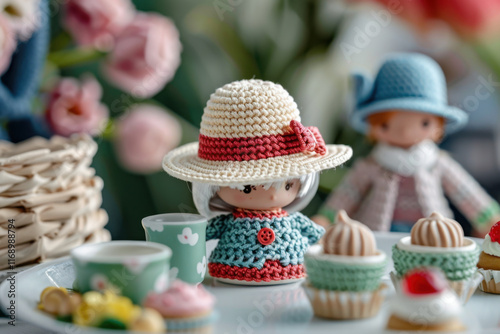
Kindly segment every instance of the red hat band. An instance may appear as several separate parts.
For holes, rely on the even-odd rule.
[[[324,141],[317,127],[304,127],[299,121],[293,120],[290,123],[291,133],[286,134],[268,135],[256,137],[224,138],[219,138],[200,135],[199,140],[198,157],[202,159],[214,161],[242,161],[257,160],[300,153],[314,153],[322,156],[328,152]]]

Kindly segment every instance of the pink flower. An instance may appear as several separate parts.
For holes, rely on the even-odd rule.
[[[449,0],[445,1],[425,0],[406,0],[402,1],[384,0],[367,0],[379,3],[388,8],[390,12],[398,15],[404,20],[408,22],[420,32],[429,32],[436,20],[444,21],[447,24],[456,32],[463,37],[468,38],[474,38],[486,35],[493,35],[500,31],[500,0]],[[350,0],[353,1],[364,1],[362,0]]]
[[[57,134],[64,136],[69,136],[75,133],[87,133],[93,135],[97,135],[102,132],[106,124],[108,117],[108,108],[100,102],[102,94],[102,89],[99,83],[92,77],[85,77],[81,83],[77,80],[73,78],[66,78],[62,79],[51,93],[46,113],[47,119],[53,131]]]
[[[104,70],[108,77],[115,85],[134,96],[144,98],[151,97],[160,91],[172,78],[180,63],[180,55],[182,48],[179,38],[179,34],[173,22],[162,15],[141,13],[118,35],[115,46],[105,66]]]
[[[482,36],[490,36],[495,38],[500,30],[500,0],[454,0],[452,1],[446,1],[443,3],[439,1],[436,2],[436,15],[441,19],[445,21],[460,35],[467,38],[472,38]]]
[[[11,62],[12,56],[17,46],[14,32],[12,31],[8,22],[3,15],[0,15],[0,75],[4,73],[9,67]]]
[[[63,19],[63,23],[72,35],[78,44],[84,46],[92,46],[102,50],[110,50],[113,46],[115,36],[134,18],[135,9],[129,0],[68,0],[65,9],[65,13]]]
[[[160,170],[163,158],[168,152],[179,144],[181,136],[181,127],[177,120],[162,109],[153,105],[142,104],[134,106],[124,117],[117,122],[116,129],[115,146],[118,157],[124,167],[131,171],[141,173],[150,173]]]

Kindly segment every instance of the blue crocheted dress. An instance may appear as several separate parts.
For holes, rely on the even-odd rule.
[[[301,278],[306,275],[303,267],[304,254],[309,246],[317,242],[324,233],[324,229],[313,222],[301,213],[296,213],[289,215],[283,210],[276,212],[263,214],[260,212],[244,210],[236,210],[234,213],[213,218],[209,221],[207,229],[207,240],[214,239],[219,239],[219,243],[210,256],[208,268],[210,275],[214,277],[249,281],[266,282],[281,280]]]

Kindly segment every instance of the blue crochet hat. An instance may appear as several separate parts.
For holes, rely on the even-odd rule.
[[[467,123],[468,117],[467,113],[460,109],[452,106],[448,106],[447,99],[447,89],[444,75],[439,65],[432,59],[421,54],[411,53],[393,55],[383,63],[374,81],[367,76],[359,73],[354,74],[356,107],[349,117],[352,126],[357,130],[364,133],[368,131],[367,117],[373,114],[390,110],[412,111],[423,112],[444,117],[446,121],[446,132],[453,132],[461,128]]]

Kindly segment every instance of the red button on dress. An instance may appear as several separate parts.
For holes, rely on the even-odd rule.
[[[275,234],[273,230],[269,228],[262,228],[258,233],[257,238],[259,242],[260,243],[265,246],[273,243],[275,239]]]

